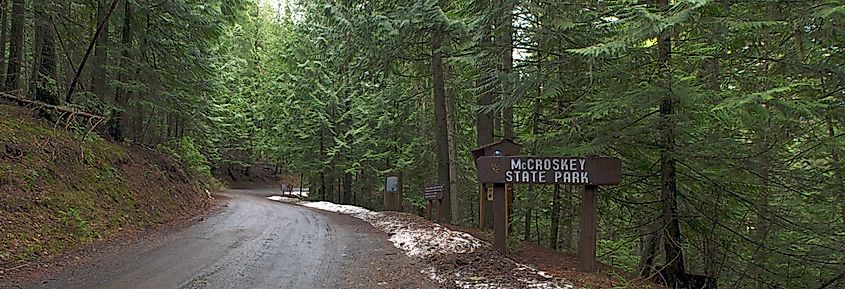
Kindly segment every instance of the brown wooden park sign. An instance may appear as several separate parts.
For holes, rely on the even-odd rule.
[[[621,180],[621,161],[615,158],[601,157],[529,157],[521,156],[499,157],[493,156],[491,157],[481,157],[476,161],[478,180],[482,183],[545,184],[568,184],[591,185],[603,185],[618,184]]]
[[[593,156],[581,157],[548,157],[506,156],[502,154],[495,156],[483,156],[479,153],[476,157],[477,176],[480,184],[493,184],[493,223],[494,235],[493,242],[494,248],[503,253],[507,253],[506,238],[507,222],[506,201],[506,184],[545,184],[584,185],[580,214],[580,232],[578,250],[578,270],[584,272],[596,272],[596,250],[597,208],[596,195],[599,185],[613,185],[621,182],[621,161],[617,158]]]

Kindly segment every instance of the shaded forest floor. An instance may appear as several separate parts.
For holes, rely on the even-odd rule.
[[[212,172],[215,178],[227,183],[230,188],[235,189],[266,188],[274,188],[279,186],[280,182],[283,178],[290,178],[287,175],[279,173],[275,166],[266,164],[253,164],[246,166],[239,164],[218,164]],[[236,158],[233,156],[227,156],[227,158]]]
[[[85,131],[66,130],[61,126],[37,118],[31,111],[13,106],[0,104],[0,211],[0,272],[8,273],[29,266],[32,261],[45,260],[86,245],[159,227],[177,219],[190,217],[209,208],[211,203],[204,190],[214,187],[210,178],[191,174],[174,158],[154,150],[136,146],[128,147],[108,142],[90,134],[84,140]]]
[[[576,271],[577,255],[552,250],[541,246],[531,241],[520,241],[520,246],[513,251],[510,257],[520,263],[531,265],[552,275],[565,279],[585,288],[664,288],[664,287],[636,276],[636,275],[603,263],[598,263],[598,273],[585,273]],[[492,242],[492,234],[484,232],[477,228],[470,228],[451,225],[445,225],[448,229],[464,232],[485,241]]]

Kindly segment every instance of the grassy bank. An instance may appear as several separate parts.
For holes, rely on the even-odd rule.
[[[205,190],[214,186],[210,178],[192,173],[172,157],[146,148],[121,146],[90,136],[84,141],[80,135],[37,119],[26,110],[0,104],[0,268],[6,268],[31,261],[37,258],[57,254],[70,247],[86,244],[96,239],[107,238],[122,231],[153,227],[179,217],[195,213],[210,206]]]

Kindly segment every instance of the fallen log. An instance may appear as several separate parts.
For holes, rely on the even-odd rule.
[[[19,97],[11,94],[5,93],[0,92],[0,97],[20,103],[26,104],[41,108],[46,108],[54,110],[63,113],[70,114],[74,116],[82,116],[90,119],[101,120],[107,119],[106,117],[85,112],[75,110],[70,108],[52,105],[38,101],[30,100]]]
[[[64,116],[67,120],[64,129],[68,130],[72,122],[78,117],[82,117],[87,119],[86,128],[88,128],[83,136],[83,140],[86,139],[89,134],[104,121],[107,119],[106,117],[86,112],[78,111],[71,108],[64,107],[48,104],[43,102],[26,99],[7,93],[0,92],[0,97],[17,102],[21,106],[27,106],[34,107],[36,110],[49,109],[59,112],[59,117],[56,121],[56,126]]]

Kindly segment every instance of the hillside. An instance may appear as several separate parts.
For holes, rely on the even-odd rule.
[[[209,186],[187,171],[179,162],[159,152],[145,148],[120,146],[89,135],[86,140],[81,140],[81,134],[55,129],[53,125],[37,119],[27,110],[0,104],[0,220],[0,268],[7,269],[41,257],[50,256],[69,248],[112,236],[122,231],[153,227],[173,219],[191,214],[208,207],[210,203],[205,191]]]

